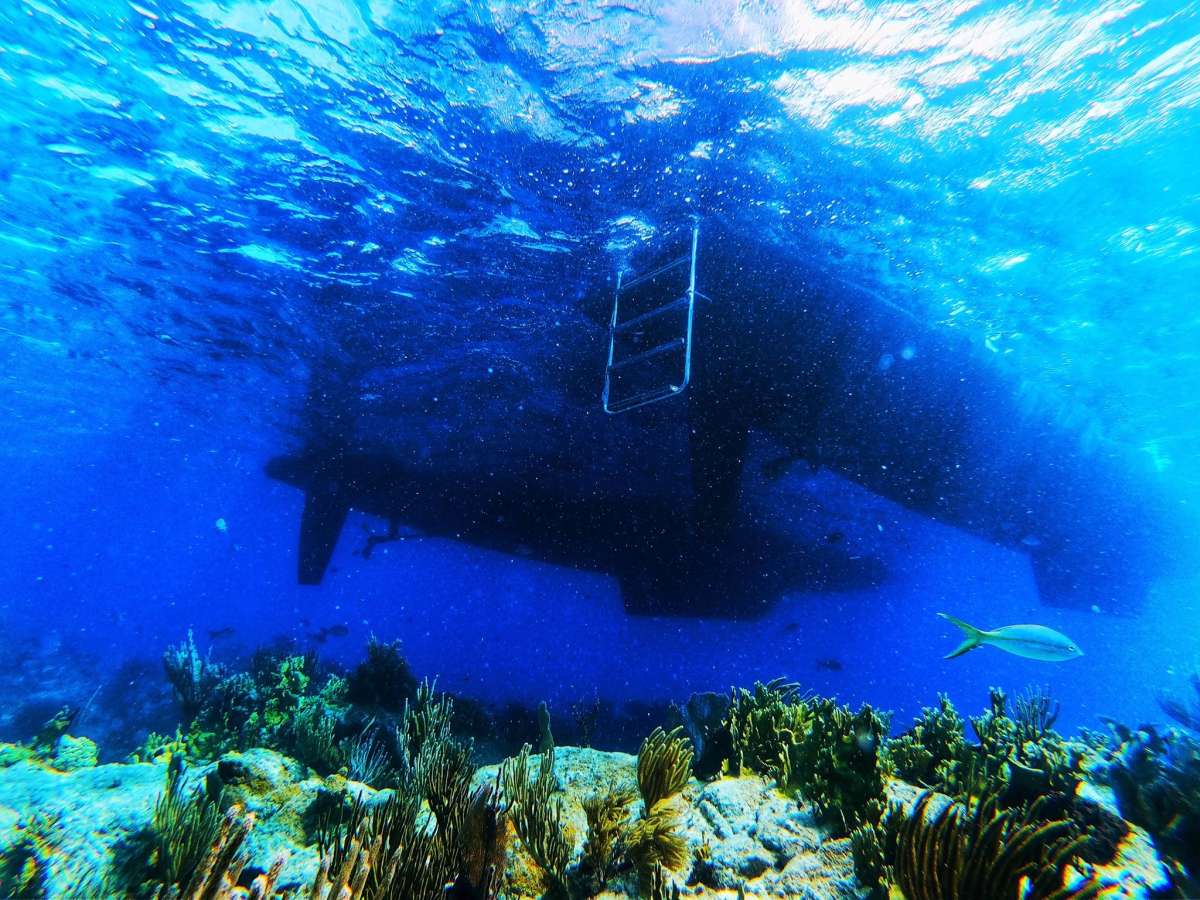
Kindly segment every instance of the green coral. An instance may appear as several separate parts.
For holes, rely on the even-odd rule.
[[[174,743],[153,735],[137,756],[145,759],[180,752],[191,759],[212,760],[230,751],[241,751],[256,746],[270,747],[292,755],[325,775],[338,770],[347,764],[349,747],[339,739],[349,691],[346,679],[331,675],[315,693],[315,658],[310,655],[288,655],[259,650],[254,656],[250,672],[227,673],[200,659],[190,638],[187,643],[168,652],[167,658],[176,660],[174,681],[190,685],[185,709],[194,711]],[[179,678],[179,672],[192,674],[186,679]]]
[[[1148,830],[1186,894],[1200,893],[1200,741],[1173,727],[1162,732],[1150,725],[1134,730],[1111,722],[1112,741],[1097,752],[1091,763],[1091,774],[1113,788],[1122,817]]]
[[[517,756],[505,760],[501,765],[499,776],[500,788],[507,812],[522,843],[533,859],[550,879],[552,893],[567,895],[566,871],[573,849],[563,827],[561,802],[554,795],[557,790],[557,782],[554,772],[554,749],[542,755],[538,777],[534,780],[530,775],[530,745],[526,744]]]
[[[1049,792],[1073,795],[1081,777],[1081,765],[1085,748],[1082,744],[1067,741],[1044,722],[1037,723],[1009,716],[1006,692],[993,687],[989,693],[989,708],[979,716],[971,719],[971,726],[978,740],[976,745],[965,745],[955,757],[937,768],[938,789],[959,797],[1000,789],[1002,802],[1008,806],[1016,806]]]
[[[880,750],[888,728],[887,718],[866,705],[855,712],[831,699],[819,698],[807,702],[810,712],[810,725],[802,740],[789,748],[789,785],[815,804],[824,819],[841,835],[848,835],[859,826],[877,823],[884,811],[885,771]]]
[[[988,710],[970,720],[977,743],[970,743],[965,737],[962,719],[946,696],[940,696],[938,708],[927,708],[907,733],[886,743],[886,762],[901,778],[961,798],[999,789],[1002,804],[1013,808],[1048,792],[1073,796],[1079,780],[1085,745],[1068,741],[1052,729],[1058,708],[1044,691],[1032,688],[1020,696],[1011,715],[1006,693],[997,687],[990,690]]]
[[[756,682],[752,691],[741,688],[733,690],[724,727],[729,736],[730,755],[726,768],[734,776],[749,770],[773,778],[783,785],[789,781],[788,762],[789,749],[799,741],[808,728],[810,717],[808,706],[798,700],[797,687],[779,678],[765,684]]]
[[[51,763],[52,767],[60,771],[71,771],[77,769],[93,767],[98,764],[98,748],[93,741],[85,737],[74,737],[64,733],[57,743]]]
[[[1033,896],[1061,900],[1082,900],[1100,895],[1105,885],[1091,878],[1066,889],[1068,867],[1086,840],[1071,820],[1050,816],[1047,798],[1040,798],[1028,807],[1003,808],[996,794],[963,803],[949,800],[935,814],[931,809],[935,795],[928,791],[918,798],[910,812],[897,805],[890,811],[884,826],[887,836],[886,856],[892,880],[907,900],[973,900],[977,898]]]
[[[307,692],[311,681],[306,656],[290,656],[279,661],[271,677],[262,685],[263,695],[262,722],[267,729],[279,730],[289,723],[301,700]]]
[[[925,708],[910,730],[903,735],[886,743],[885,753],[888,763],[900,778],[914,784],[931,785],[940,781],[937,770],[947,764],[963,757],[966,745],[964,733],[965,723],[947,696],[940,693],[938,707]]]
[[[586,798],[581,802],[587,824],[587,836],[580,865],[582,875],[585,881],[588,897],[604,889],[615,867],[620,841],[629,817],[629,808],[635,798],[632,792],[614,790],[603,794]]]
[[[643,817],[637,820],[628,830],[623,839],[628,857],[635,867],[643,893],[649,893],[649,887],[655,874],[661,869],[679,872],[688,861],[689,856],[686,842],[680,833],[679,814],[669,806],[660,802]]]
[[[689,740],[684,736],[682,727],[666,732],[661,728],[656,728],[643,742],[638,754],[637,773],[639,788],[647,811],[683,790],[690,777],[693,753]]]
[[[889,721],[867,705],[855,712],[829,698],[801,699],[794,685],[778,680],[765,684],[757,683],[752,691],[735,689],[725,721],[732,749],[728,767],[735,775],[747,770],[775,780],[781,789],[801,795],[815,804],[823,819],[842,835],[847,835],[860,826],[876,824],[883,813],[885,759],[881,752]]]

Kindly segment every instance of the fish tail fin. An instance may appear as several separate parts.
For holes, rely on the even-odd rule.
[[[954,650],[943,658],[952,659],[960,656],[981,645],[985,635],[983,631],[959,619],[944,613],[937,613],[941,617],[950,622],[965,633],[965,640]]]

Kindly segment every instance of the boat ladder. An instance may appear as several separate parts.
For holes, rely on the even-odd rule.
[[[696,289],[696,267],[699,226],[694,224],[690,232],[690,246],[684,254],[639,275],[619,272],[609,329],[608,352],[601,403],[606,413],[616,414],[682,394],[690,381],[693,321],[696,297],[705,298]]]

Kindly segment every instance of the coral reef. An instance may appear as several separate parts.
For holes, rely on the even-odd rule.
[[[931,786],[942,783],[944,778],[940,772],[949,764],[964,757],[966,741],[964,735],[965,723],[946,695],[939,695],[937,708],[925,708],[910,730],[897,738],[887,742],[885,753],[890,765],[899,776],[913,784]]]
[[[537,779],[530,776],[530,746],[526,745],[517,756],[504,761],[499,770],[499,783],[506,810],[522,843],[549,881],[549,889],[560,894],[567,894],[566,872],[573,850],[563,827],[561,806],[554,794],[558,788],[554,773],[555,752],[553,748],[541,756]]]
[[[657,727],[646,739],[638,753],[638,779],[639,789],[647,812],[651,811],[660,803],[679,793],[687,784],[690,777],[693,758],[693,752],[681,728],[668,733]]]
[[[969,721],[978,743],[973,744],[965,739],[962,719],[946,697],[940,697],[938,709],[926,709],[910,730],[887,744],[884,756],[897,775],[907,780],[962,799],[1002,787],[1000,800],[1004,806],[1015,807],[1048,793],[1073,796],[1080,781],[1084,748],[1081,743],[1068,741],[1051,728],[1057,716],[1057,706],[1042,689],[1030,688],[1019,697],[1010,716],[1006,693],[994,687],[989,691],[989,708]]]
[[[891,877],[907,900],[933,900],[1017,897],[1026,895],[1057,900],[1079,900],[1099,896],[1106,886],[1100,880],[1086,879],[1068,886],[1068,867],[1085,839],[1069,819],[1046,820],[1043,797],[1027,808],[1001,809],[996,795],[961,802],[946,801],[936,813],[930,810],[935,795],[928,791],[920,796],[910,812],[894,806],[883,825],[888,837],[885,857],[891,864]]]
[[[1175,882],[1187,893],[1200,893],[1200,741],[1176,729],[1161,732],[1153,726],[1144,725],[1136,730],[1110,722],[1110,740],[1093,742],[1088,772],[1098,780],[1112,788],[1120,814],[1130,822],[1147,830],[1167,861]]]
[[[400,642],[384,643],[379,641],[372,635],[367,645],[366,659],[355,668],[347,678],[347,701],[363,707],[396,713],[402,711],[404,704],[416,694],[418,683],[402,653]]]
[[[635,798],[633,792],[610,790],[585,798],[582,805],[587,824],[586,839],[580,864],[580,873],[586,895],[592,896],[605,888],[615,868],[618,845],[629,818],[629,808]]]
[[[785,766],[789,747],[798,740],[808,727],[808,707],[798,700],[799,687],[780,678],[764,684],[755,682],[753,690],[733,689],[723,728],[728,735],[729,756],[723,768],[736,775],[749,770],[772,777],[786,784]]]
[[[866,705],[856,710],[780,680],[690,700],[676,725],[647,722],[637,757],[555,745],[546,706],[523,708],[512,720],[529,739],[499,766],[476,767],[474,741],[455,729],[493,730],[498,719],[412,678],[395,645],[373,643],[365,663],[345,678],[284,647],[256,653],[247,671],[236,672],[203,658],[190,637],[166,654],[172,682],[191,719],[173,735],[150,735],[130,764],[99,766],[95,744],[68,733],[76,718],[66,709],[25,745],[0,745],[0,890],[15,894],[165,896],[283,896],[493,900],[498,897],[641,897],[726,896],[900,898],[1027,896],[1066,898],[1193,890],[1200,839],[1200,745],[1184,732],[1120,728],[1072,742],[1053,730],[1059,707],[1042,689],[1027,690],[1012,701],[997,688],[970,727],[944,696],[899,737],[887,739],[888,717]],[[392,685],[371,693],[370,672]],[[661,708],[648,707],[627,720],[651,719]],[[1151,834],[1167,864],[1155,857]]]

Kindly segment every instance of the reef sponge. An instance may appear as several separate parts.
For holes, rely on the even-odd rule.
[[[692,742],[695,756],[693,767],[695,776],[702,780],[710,780],[719,776],[723,766],[732,754],[730,734],[725,725],[732,699],[730,695],[711,692],[693,693],[685,705],[675,709],[676,715]]]
[[[638,754],[637,767],[638,784],[647,812],[660,802],[678,794],[687,784],[690,777],[693,758],[693,751],[681,727],[666,733],[662,728],[656,728],[643,742]]]
[[[529,768],[531,747],[527,743],[517,756],[503,760],[499,774],[500,790],[507,812],[523,845],[550,880],[553,893],[566,894],[566,871],[573,849],[563,828],[561,805],[553,793],[558,789],[554,770],[554,749],[542,755],[538,777],[531,778]]]
[[[919,797],[910,813],[894,806],[885,820],[891,876],[907,900],[968,900],[1028,896],[1058,900],[1079,900],[1099,896],[1105,887],[1099,882],[1090,879],[1071,888],[1064,887],[1067,868],[1086,838],[1079,834],[1070,820],[1045,821],[1040,799],[1028,808],[1001,809],[996,795],[965,803],[950,800],[935,814],[930,815],[934,793],[928,791]],[[1024,892],[1022,882],[1030,880]]]

